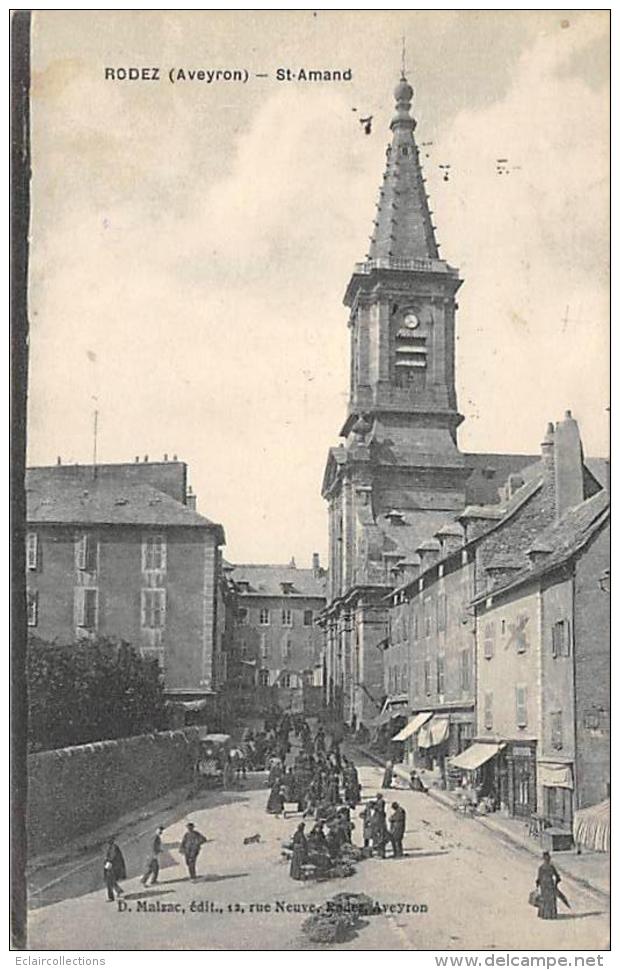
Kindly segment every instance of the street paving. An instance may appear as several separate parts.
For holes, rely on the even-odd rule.
[[[263,775],[252,775],[243,791],[206,792],[147,822],[135,823],[117,835],[128,866],[128,879],[124,882],[126,910],[107,901],[102,879],[102,851],[38,871],[32,885],[29,937],[30,949],[315,949],[300,931],[308,909],[341,892],[364,892],[386,906],[408,903],[410,910],[366,917],[360,929],[337,949],[605,949],[609,939],[609,910],[604,898],[564,879],[562,886],[571,903],[571,911],[560,905],[561,919],[542,922],[528,902],[538,863],[533,855],[503,842],[472,819],[462,817],[425,795],[401,789],[383,793],[389,803],[396,798],[407,811],[406,856],[400,860],[371,859],[358,864],[353,877],[322,882],[290,880],[287,862],[281,857],[281,843],[291,836],[300,818],[278,819],[264,812],[268,793]],[[198,882],[190,882],[178,847],[188,819],[209,839],[198,860]],[[166,827],[164,852],[159,884],[145,889],[139,882],[154,829],[160,820]],[[365,799],[379,791],[382,772],[371,764],[361,764],[360,773]],[[361,822],[355,812],[354,842],[361,843]],[[244,845],[244,837],[260,834],[261,842]],[[553,857],[561,873],[562,854]],[[141,911],[145,902],[158,911]]]

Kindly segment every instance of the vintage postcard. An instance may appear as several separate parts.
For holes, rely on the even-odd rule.
[[[14,648],[14,943],[29,950],[262,950],[575,951],[571,966],[585,966],[610,945],[609,90],[609,11],[291,11],[60,10],[13,13],[15,443],[26,421],[25,465],[14,464],[16,562]]]

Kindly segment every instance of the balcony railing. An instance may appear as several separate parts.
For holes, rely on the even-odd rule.
[[[439,272],[458,277],[458,270],[439,260],[420,258],[413,259],[379,258],[355,264],[354,273],[366,275],[377,269],[404,271],[431,272]]]

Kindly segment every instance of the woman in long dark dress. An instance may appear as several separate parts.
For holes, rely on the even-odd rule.
[[[557,919],[557,887],[561,879],[555,867],[551,862],[550,855],[548,852],[543,852],[543,862],[539,868],[536,881],[540,896],[540,902],[538,906],[538,917],[542,919]]]
[[[278,815],[282,814],[284,807],[284,791],[279,780],[277,780],[273,785],[271,789],[266,807],[266,813]]]
[[[297,880],[303,879],[303,865],[306,863],[308,855],[308,845],[305,833],[305,826],[303,822],[298,825],[298,827],[292,839],[293,851],[290,867],[290,877]]]
[[[386,789],[390,789],[392,785],[393,777],[393,766],[392,762],[388,760],[385,765],[384,775],[382,783],[382,788]]]

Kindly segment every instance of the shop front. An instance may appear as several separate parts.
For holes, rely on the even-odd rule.
[[[501,770],[501,756],[506,746],[503,742],[478,741],[473,743],[461,753],[450,759],[447,770],[452,787],[460,787],[468,796],[469,801],[479,807],[484,806],[485,811],[496,811],[500,806],[499,792],[500,788],[499,778]]]
[[[501,807],[510,815],[515,817],[528,818],[536,811],[537,802],[536,797],[536,741],[513,741],[507,742],[498,765],[498,788]]]
[[[572,763],[544,762],[540,761],[537,767],[539,794],[538,804],[546,823],[551,826],[555,826],[572,828],[573,820],[573,770]]]
[[[445,762],[448,755],[448,742],[450,734],[450,716],[433,715],[431,719],[426,722],[418,732],[418,741],[419,763],[421,767],[431,770],[438,768],[445,784],[446,774]]]

